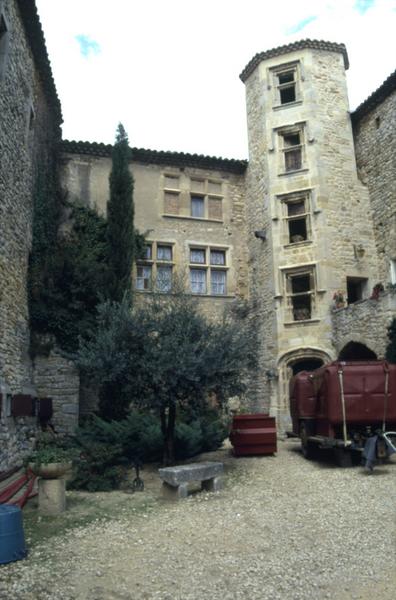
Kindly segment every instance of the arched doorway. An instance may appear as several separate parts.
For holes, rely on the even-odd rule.
[[[377,360],[377,356],[375,352],[374,352],[364,344],[357,342],[351,341],[345,345],[339,354],[338,359],[342,361]]]
[[[291,423],[289,404],[289,386],[291,377],[303,370],[311,371],[331,361],[332,357],[326,352],[315,348],[301,348],[285,353],[278,361],[278,372],[279,376],[278,383],[278,393],[276,414],[279,428],[283,431],[290,429]]]
[[[302,371],[312,371],[318,368],[324,364],[323,360],[319,358],[305,358],[301,360],[298,360],[290,365],[293,375],[295,375]]]

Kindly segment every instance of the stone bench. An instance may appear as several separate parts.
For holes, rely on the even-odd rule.
[[[160,477],[163,481],[162,490],[165,497],[173,499],[186,498],[188,494],[188,484],[192,482],[201,482],[201,489],[208,491],[218,491],[222,486],[221,476],[223,473],[223,463],[219,462],[202,462],[163,468],[159,469],[159,473]]]

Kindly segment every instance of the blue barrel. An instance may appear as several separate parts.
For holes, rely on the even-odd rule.
[[[22,519],[22,512],[20,508],[12,505],[2,504],[4,505],[0,505],[0,564],[8,563],[14,561],[25,558],[27,554],[25,543]]]

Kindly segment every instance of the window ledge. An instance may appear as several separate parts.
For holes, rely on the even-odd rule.
[[[314,242],[311,240],[303,240],[303,241],[285,244],[284,247],[286,249],[297,247],[302,247],[311,245]]]
[[[201,217],[196,217],[181,215],[177,215],[164,213],[162,216],[165,218],[171,218],[187,220],[203,222],[223,223],[225,221],[218,219],[213,219]]]
[[[273,110],[277,111],[291,107],[298,106],[302,104],[304,102],[300,99],[295,101],[282,104],[278,104],[273,106]]]
[[[212,298],[227,299],[231,299],[235,298],[235,295],[231,294],[202,294],[189,292],[189,294],[188,295],[199,298],[209,298],[214,299]]]
[[[322,320],[318,318],[314,318],[312,319],[308,319],[297,321],[292,321],[284,322],[285,327],[295,326],[306,325],[317,323],[318,323]]]
[[[307,168],[304,168],[300,169],[294,170],[282,172],[277,175],[279,176],[287,176],[296,174],[301,173],[307,172],[310,170]]]

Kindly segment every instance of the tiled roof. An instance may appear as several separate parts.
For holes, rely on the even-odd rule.
[[[243,174],[248,164],[246,160],[227,159],[195,154],[165,151],[159,151],[137,148],[130,148],[130,160],[146,164],[154,164],[183,167],[195,167],[205,169],[213,169],[238,174]],[[61,142],[61,151],[74,154],[84,154],[92,156],[107,157],[111,156],[113,145],[93,142],[73,141],[65,140]]]
[[[372,110],[377,106],[396,89],[396,69],[381,85],[377,90],[376,90],[362,103],[358,106],[352,114],[352,120],[354,123],[358,122],[361,118]]]
[[[63,122],[60,101],[58,97],[46,47],[44,35],[37,11],[36,5],[34,0],[17,0],[21,17],[26,34],[34,59],[36,66],[42,81],[43,86],[45,90],[47,100],[54,113],[56,119],[59,125]]]
[[[344,44],[340,44],[318,40],[305,39],[275,48],[256,54],[246,66],[240,75],[240,79],[245,82],[249,76],[255,69],[261,61],[298,50],[307,49],[321,50],[342,53],[344,58],[344,63],[346,71],[349,67],[349,62],[346,48]]]

